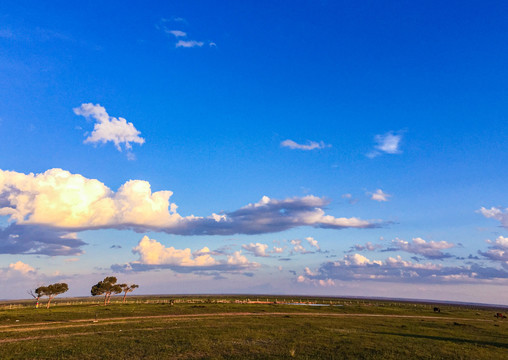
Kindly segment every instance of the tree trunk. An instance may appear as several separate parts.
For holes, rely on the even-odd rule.
[[[51,295],[50,297],[49,295],[47,305],[47,309],[51,308],[50,307],[50,303],[52,299]]]
[[[106,292],[104,300],[104,306],[108,305],[107,304],[107,301],[108,295]]]
[[[124,304],[126,300],[127,290],[124,294],[123,298],[123,302]]]

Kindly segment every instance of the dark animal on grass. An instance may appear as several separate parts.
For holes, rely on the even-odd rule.
[[[507,318],[506,316],[501,313],[496,313],[496,315],[494,315],[494,317],[504,319],[502,318]]]
[[[440,314],[440,308],[438,307],[434,307],[433,310],[435,312],[439,312]]]

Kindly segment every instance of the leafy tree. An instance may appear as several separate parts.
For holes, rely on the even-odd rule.
[[[126,300],[127,293],[134,291],[134,289],[139,288],[139,285],[135,284],[131,284],[130,286],[126,284],[120,284],[120,288],[121,286],[123,293],[124,291],[123,302],[124,304]]]
[[[36,290],[31,290],[31,289],[27,291],[29,295],[31,295],[35,300],[36,298],[36,308],[40,307],[39,306],[39,301],[42,296],[44,296],[43,290],[47,288],[42,286],[35,289]]]
[[[50,306],[51,300],[58,295],[67,292],[69,288],[67,284],[65,283],[57,283],[46,286],[42,286],[35,289],[35,293],[37,296],[37,302],[41,296],[48,296],[47,308],[51,307]]]
[[[120,284],[116,284],[117,278],[113,276],[107,277],[102,281],[100,281],[95,285],[91,288],[91,295],[94,296],[100,295],[104,295],[104,305],[109,304],[110,300],[112,294],[117,294],[122,292],[122,288]]]

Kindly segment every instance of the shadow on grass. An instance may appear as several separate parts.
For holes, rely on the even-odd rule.
[[[443,341],[448,341],[453,342],[458,344],[465,343],[476,345],[485,345],[497,347],[502,348],[508,348],[508,343],[502,343],[490,341],[474,340],[463,339],[457,338],[438,336],[410,334],[394,333],[386,332],[374,332],[375,334],[384,335],[389,335],[405,337],[425,339]]]

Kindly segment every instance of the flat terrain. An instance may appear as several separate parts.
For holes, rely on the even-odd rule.
[[[433,312],[434,304],[342,299],[311,299],[326,306],[280,304],[283,299],[262,299],[265,303],[238,303],[246,298],[220,297],[176,298],[173,306],[167,298],[139,298],[130,298],[129,303],[123,304],[115,300],[108,307],[87,299],[59,300],[52,309],[35,308],[28,303],[14,305],[0,304],[0,359],[236,359],[240,358],[257,359],[402,359],[508,359],[508,319],[498,319],[493,316],[504,309],[487,308],[468,306],[439,305],[441,313]],[[285,302],[300,302],[292,299]]]

